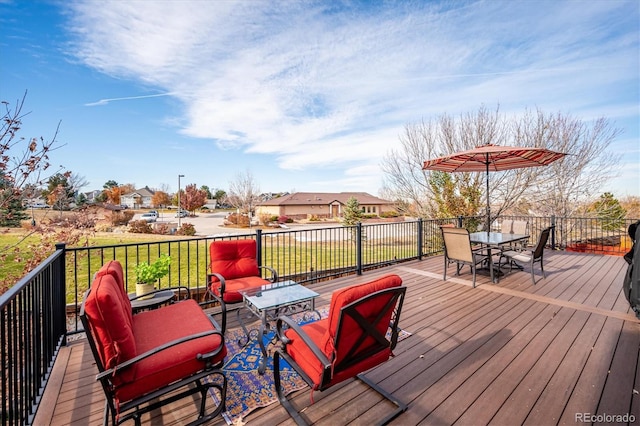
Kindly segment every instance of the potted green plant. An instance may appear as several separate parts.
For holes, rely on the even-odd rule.
[[[138,264],[133,268],[136,275],[136,295],[139,296],[153,291],[155,286],[159,279],[167,275],[169,271],[170,259],[169,255],[162,255],[152,263],[146,262]]]

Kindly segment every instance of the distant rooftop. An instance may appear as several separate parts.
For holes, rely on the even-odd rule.
[[[259,203],[259,205],[266,206],[297,205],[309,205],[330,204],[336,202],[342,204],[346,204],[348,199],[355,197],[360,205],[387,205],[394,204],[390,201],[386,200],[371,195],[365,192],[351,192],[329,193],[303,192],[297,192],[269,200]]]

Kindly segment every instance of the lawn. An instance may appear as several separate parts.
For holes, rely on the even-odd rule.
[[[20,229],[3,229],[0,233],[0,255],[6,255],[5,259],[0,261],[0,280],[8,275],[22,272],[23,267],[22,262],[16,262],[16,257],[14,247],[20,248],[20,256],[28,257],[30,252],[28,249],[29,245],[37,244],[41,237],[36,234],[29,234],[28,230]],[[90,246],[106,246],[117,245],[140,242],[162,241],[174,238],[166,235],[144,234],[123,234],[99,233],[88,237]]]

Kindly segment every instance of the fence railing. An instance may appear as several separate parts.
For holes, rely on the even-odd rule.
[[[32,423],[40,399],[48,380],[60,347],[66,343],[65,276],[64,248],[59,246],[54,254],[0,297],[0,344],[2,348],[0,379],[0,387],[2,395],[1,418],[2,425],[23,425]]]
[[[1,362],[2,424],[31,424],[59,348],[71,335],[83,332],[78,315],[83,294],[87,290],[96,271],[109,259],[122,262],[128,292],[135,289],[134,266],[141,262],[152,261],[165,253],[171,257],[170,273],[157,284],[161,288],[179,285],[186,286],[195,294],[202,292],[209,263],[209,245],[213,240],[251,238],[257,240],[259,263],[275,268],[282,278],[308,283],[348,274],[360,274],[366,270],[442,253],[440,225],[453,224],[476,231],[483,217],[461,217],[448,219],[411,221],[285,230],[266,232],[259,230],[251,233],[217,237],[196,238],[75,248],[59,245],[51,257],[0,297],[1,317],[0,343],[3,349]],[[529,221],[530,243],[534,245],[540,231],[549,226],[555,226],[549,242],[549,248],[621,255],[631,249],[631,242],[625,231],[634,220],[627,220],[614,224],[591,218],[516,217],[498,218],[494,223],[497,231],[502,219],[519,219]]]

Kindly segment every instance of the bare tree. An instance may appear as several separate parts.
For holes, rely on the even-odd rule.
[[[603,185],[616,174],[616,166],[621,158],[608,151],[610,144],[620,134],[621,130],[613,127],[606,118],[598,118],[590,125],[577,118],[564,114],[546,115],[538,110],[536,115],[537,128],[539,132],[546,131],[544,147],[569,154],[562,159],[548,166],[535,169],[538,173],[535,180],[526,192],[527,196],[536,201],[536,214],[554,215],[562,217],[569,216],[600,192]]]
[[[492,216],[497,216],[514,206],[526,204],[540,214],[566,215],[572,213],[579,200],[595,194],[611,175],[619,158],[607,153],[608,146],[619,133],[603,118],[596,120],[592,126],[564,114],[546,115],[538,110],[534,112],[528,111],[521,117],[508,118],[499,113],[499,108],[492,112],[483,106],[476,113],[463,115],[456,120],[446,114],[436,120],[405,126],[405,132],[400,138],[401,149],[390,151],[383,160],[382,167],[385,176],[383,193],[387,198],[404,202],[415,215],[422,217],[440,217],[444,214],[454,215],[461,214],[483,214],[482,208],[488,196],[492,206]],[[425,160],[481,146],[486,144],[543,147],[571,154],[547,167],[508,170],[503,172],[491,172],[488,195],[485,186],[486,173],[452,173],[450,178],[442,179],[438,173],[421,170]],[[483,197],[481,201],[473,197]]]
[[[405,126],[404,133],[399,140],[401,147],[396,150],[391,150],[384,158],[381,166],[385,175],[383,188],[381,192],[384,197],[396,201],[396,204],[403,204],[397,207],[402,214],[427,217],[436,209],[432,199],[432,194],[429,182],[429,172],[422,170],[424,160],[437,156],[440,152],[435,139],[435,123],[423,121],[417,124]]]
[[[51,140],[47,141],[41,137],[28,140],[18,135],[22,125],[22,120],[27,114],[22,112],[26,96],[26,91],[24,97],[16,102],[14,108],[6,101],[1,102],[4,108],[0,130],[0,177],[4,187],[11,189],[0,198],[0,210],[7,210],[8,206],[23,198],[23,189],[28,185],[40,186],[52,175],[58,171],[43,176],[50,167],[49,154],[54,150],[60,147],[56,139],[59,129],[58,125]]]
[[[260,190],[252,175],[248,170],[244,173],[239,173],[235,176],[234,180],[229,183],[229,191],[226,197],[226,202],[232,206],[240,210],[240,213],[245,213],[251,216],[253,209],[260,200]]]

